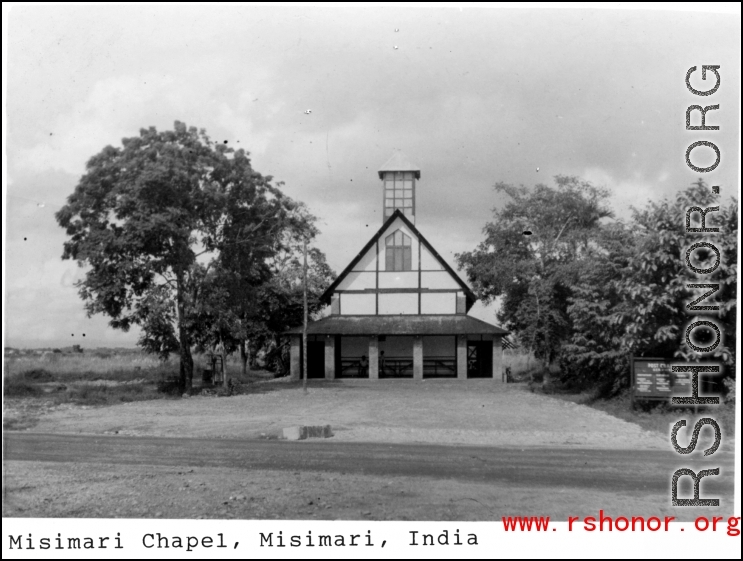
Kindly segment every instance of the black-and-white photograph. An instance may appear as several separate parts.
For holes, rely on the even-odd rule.
[[[26,556],[43,549],[92,549],[106,557],[121,536],[80,538],[54,528],[52,519],[149,520],[152,533],[125,538],[155,557],[180,546],[158,534],[158,520],[419,522],[396,547],[463,544],[446,555],[470,557],[487,536],[446,522],[497,522],[500,533],[547,533],[556,546],[568,531],[653,536],[681,531],[691,545],[714,533],[723,558],[740,539],[740,475],[736,470],[740,100],[740,8],[729,4],[619,9],[610,5],[514,5],[48,4],[4,4],[3,521],[43,520],[3,536],[3,555]],[[382,557],[393,540],[363,526],[360,534],[292,535],[277,525],[254,536],[208,538],[266,555],[321,555],[332,547],[365,545]],[[221,555],[201,541],[192,554]]]

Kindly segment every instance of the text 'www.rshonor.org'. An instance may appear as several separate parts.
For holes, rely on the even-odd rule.
[[[689,246],[685,254],[685,265],[703,281],[704,276],[713,274],[721,264],[721,251],[706,236],[720,232],[718,227],[706,227],[707,213],[719,211],[719,205],[705,208],[693,206],[686,209],[684,218],[686,232],[702,235],[702,239]],[[671,484],[672,506],[720,506],[719,498],[700,498],[700,483],[703,477],[720,475],[720,467],[695,472],[689,468],[680,468],[673,473]],[[688,348],[702,357],[708,356],[720,345],[722,337],[721,328],[710,318],[692,320],[685,329],[685,341]],[[719,405],[720,397],[699,396],[699,377],[701,373],[720,373],[720,365],[709,363],[673,365],[672,372],[690,372],[692,395],[687,397],[671,397],[671,404],[697,407],[701,405]],[[688,168],[699,173],[709,173],[718,168],[721,160],[720,148],[711,141],[704,139],[691,142],[686,151],[685,158]],[[674,426],[671,433],[671,443],[678,454],[690,454],[696,447],[700,431],[707,424],[714,429],[714,444],[704,451],[704,456],[712,456],[719,448],[722,436],[719,425],[713,418],[705,417],[696,421],[688,447],[681,447],[678,442],[678,431],[687,424],[686,420],[679,420]],[[686,108],[686,131],[720,131],[720,125],[708,125],[706,120],[708,111],[719,110],[720,104],[704,105],[692,104]],[[707,80],[708,72],[714,75],[715,85],[706,90],[695,89],[690,82],[698,67],[693,66],[687,70],[685,82],[687,88],[693,95],[703,97],[711,96],[720,90],[721,78],[718,65],[702,65],[701,70],[701,80]],[[699,305],[701,301],[713,295],[720,288],[719,283],[707,283],[686,284],[689,289],[707,289],[705,293],[687,304],[687,311],[707,313],[719,311],[720,306],[710,303]],[[695,149],[706,149],[714,150],[715,162],[707,167],[700,167],[693,164],[691,159]],[[693,498],[678,498],[678,479],[685,475],[693,478]],[[705,346],[692,340],[694,331],[700,326],[714,332],[714,342]],[[699,267],[692,264],[692,256],[699,250],[715,253],[715,263],[709,266],[698,261]],[[692,214],[699,214],[699,226],[692,226]],[[692,125],[692,115],[698,115],[700,120],[699,125]],[[712,185],[713,193],[719,194],[720,185]]]
[[[600,510],[598,516],[589,516],[585,517],[573,516],[568,517],[568,531],[605,532],[655,532],[684,531],[684,527],[670,524],[675,521],[675,517],[669,516],[660,517],[656,516],[645,517],[641,516],[620,516],[612,517]],[[525,517],[515,516],[513,517],[502,517],[502,521],[505,531],[518,532],[535,532],[559,531],[555,526],[550,527],[550,517],[539,517],[535,516]],[[715,532],[724,531],[728,536],[735,537],[740,535],[740,517],[700,516],[694,522],[694,529],[701,532],[711,531]]]

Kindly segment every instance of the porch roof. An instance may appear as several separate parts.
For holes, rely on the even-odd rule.
[[[380,316],[352,316],[332,315],[308,324],[307,333],[313,335],[463,335],[473,335],[490,334],[505,335],[509,332],[499,327],[467,315],[410,315]],[[302,334],[302,326],[287,330],[287,334]]]

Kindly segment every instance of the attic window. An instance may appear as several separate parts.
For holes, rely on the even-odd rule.
[[[413,192],[413,172],[386,172],[384,177],[385,195],[385,217],[391,216],[395,209],[399,209],[403,211],[406,216],[413,216],[413,203],[414,199]]]
[[[386,251],[386,271],[408,271],[412,270],[412,249],[411,238],[399,230],[398,230],[386,237],[385,241]]]

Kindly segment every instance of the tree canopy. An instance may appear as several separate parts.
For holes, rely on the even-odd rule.
[[[648,202],[643,209],[634,209],[631,223],[607,225],[603,231],[591,267],[585,268],[579,283],[575,286],[568,311],[574,327],[570,342],[562,349],[562,361],[572,377],[584,384],[593,381],[609,394],[627,383],[629,354],[698,361],[701,356],[686,345],[685,327],[694,320],[712,319],[721,327],[722,343],[707,357],[727,366],[726,375],[734,376],[736,339],[738,211],[736,199],[727,205],[720,205],[719,197],[700,179],[671,200]],[[686,249],[702,239],[712,241],[721,252],[720,266],[710,275],[697,275],[685,263]],[[719,227],[719,232],[702,236],[686,230],[685,215],[690,207],[718,207],[719,211],[706,214],[706,227]],[[719,310],[690,311],[686,305],[707,291],[689,284],[719,284],[719,289],[703,305],[719,305]],[[716,259],[712,251],[696,252],[703,261],[695,266],[710,266]],[[700,328],[700,337],[711,337],[713,332]]]
[[[701,179],[671,199],[648,203],[644,208],[634,209],[630,222],[615,221],[608,203],[608,191],[576,178],[557,176],[555,187],[538,185],[532,189],[496,183],[496,190],[510,196],[504,207],[494,210],[494,220],[484,227],[485,240],[473,251],[456,256],[478,296],[489,302],[500,297],[498,320],[514,332],[522,344],[548,365],[557,361],[562,381],[576,386],[596,388],[608,395],[628,385],[629,354],[698,361],[698,355],[686,346],[685,327],[696,319],[713,318],[723,333],[722,343],[708,356],[728,366],[726,374],[733,377],[737,334],[736,314],[738,219],[737,200],[721,206],[718,196]],[[720,266],[710,275],[696,275],[685,263],[686,249],[700,240],[711,240],[721,252]],[[720,207],[706,215],[707,227],[719,227],[720,231],[704,235],[686,231],[685,214],[690,207]],[[719,309],[690,312],[686,305],[707,290],[688,286],[701,283],[720,285],[706,305],[719,305]],[[711,266],[717,255],[703,248],[695,253],[696,268]],[[714,335],[698,328],[698,337]]]
[[[486,302],[501,298],[498,320],[519,335],[520,339],[541,358],[550,364],[571,331],[567,309],[571,288],[579,273],[577,264],[587,257],[592,240],[597,236],[601,219],[612,215],[606,203],[608,192],[575,177],[557,176],[555,187],[539,184],[532,189],[497,182],[495,189],[509,197],[502,209],[494,209],[494,220],[486,224],[484,231],[485,238],[474,251],[456,255],[459,266],[463,268],[477,295]]]
[[[185,389],[190,388],[193,372],[192,346],[195,341],[204,341],[217,332],[235,333],[236,320],[246,321],[246,311],[257,301],[260,288],[271,279],[271,260],[287,247],[287,240],[303,237],[312,239],[316,233],[314,219],[301,204],[284,195],[269,175],[264,177],[252,168],[248,152],[212,141],[205,132],[176,121],[173,131],[158,131],[153,127],[140,130],[139,136],[122,139],[122,147],[107,146],[87,162],[86,172],[56,217],[70,238],[64,244],[63,259],[75,259],[87,268],[85,278],[77,284],[88,314],[102,313],[110,317],[110,326],[127,331],[133,324],[142,327],[140,343],[145,349],[165,355],[177,349],[180,354],[181,383]],[[238,307],[229,314],[218,313],[227,299]]]

